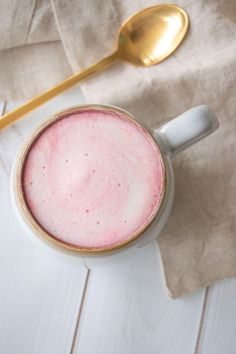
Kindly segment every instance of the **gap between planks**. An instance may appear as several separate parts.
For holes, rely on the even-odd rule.
[[[209,305],[209,293],[210,287],[206,287],[205,291],[204,298],[201,315],[200,319],[198,332],[197,335],[195,347],[194,354],[200,354],[201,346],[202,341],[204,333],[204,329],[206,320],[206,315],[207,309]]]
[[[90,276],[91,271],[88,267],[87,269],[87,272],[85,280],[84,287],[80,304],[77,317],[74,333],[71,347],[70,354],[74,354],[75,346],[76,348],[76,343],[78,339],[79,326],[82,313],[84,303],[87,291],[89,278]]]

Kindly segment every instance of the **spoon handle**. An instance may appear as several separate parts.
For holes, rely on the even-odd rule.
[[[0,129],[1,129],[11,124],[23,116],[41,105],[57,95],[61,93],[75,84],[87,78],[104,69],[118,59],[118,53],[116,52],[111,55],[105,58],[94,64],[90,67],[70,77],[59,84],[50,89],[43,93],[28,101],[14,110],[6,114],[0,118]]]

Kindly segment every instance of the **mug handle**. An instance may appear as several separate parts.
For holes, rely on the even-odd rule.
[[[185,112],[179,116],[156,128],[154,128],[153,133],[154,137],[160,144],[163,148],[165,153],[171,156],[174,156],[180,152],[208,135],[217,129],[219,125],[218,121],[214,112],[210,108],[205,105],[199,105]]]

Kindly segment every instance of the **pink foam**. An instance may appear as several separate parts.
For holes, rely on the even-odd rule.
[[[152,219],[160,203],[163,191],[164,181],[163,165],[158,148],[155,144],[141,127],[123,116],[113,112],[89,109],[71,114],[51,125],[38,139],[32,147],[26,160],[23,178],[23,184],[27,203],[33,216],[44,229],[56,238],[78,247],[95,248],[112,247],[130,238]]]

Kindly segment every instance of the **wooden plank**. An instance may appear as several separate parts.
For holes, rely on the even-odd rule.
[[[204,313],[203,333],[200,342],[198,354],[211,354],[209,353],[220,354],[224,353],[231,354],[236,353],[236,342],[235,338],[236,328],[236,308],[235,304],[236,286],[236,278],[221,281],[210,288],[208,298],[205,314]]]
[[[174,300],[167,297],[160,268],[158,251],[155,243],[144,249],[135,251],[133,256],[121,262],[100,267],[91,265],[92,271],[89,276],[86,296],[77,333],[77,338],[73,353],[82,354],[92,353],[101,354],[123,354],[164,353],[187,354],[194,353],[204,297],[204,290],[182,299]]]
[[[65,97],[60,96],[55,107],[55,102],[40,110],[36,111],[24,121],[18,122],[13,126],[1,131],[0,140],[0,233],[0,331],[0,353],[9,354],[24,353],[37,354],[70,353],[82,297],[87,274],[87,270],[84,266],[81,259],[63,258],[52,257],[50,253],[40,247],[36,247],[34,242],[26,237],[17,222],[10,203],[9,182],[9,176],[12,163],[17,150],[20,143],[36,124],[53,111],[59,110],[65,106]],[[73,95],[67,101],[78,102],[78,98]],[[9,103],[7,110],[12,109],[14,105]]]

